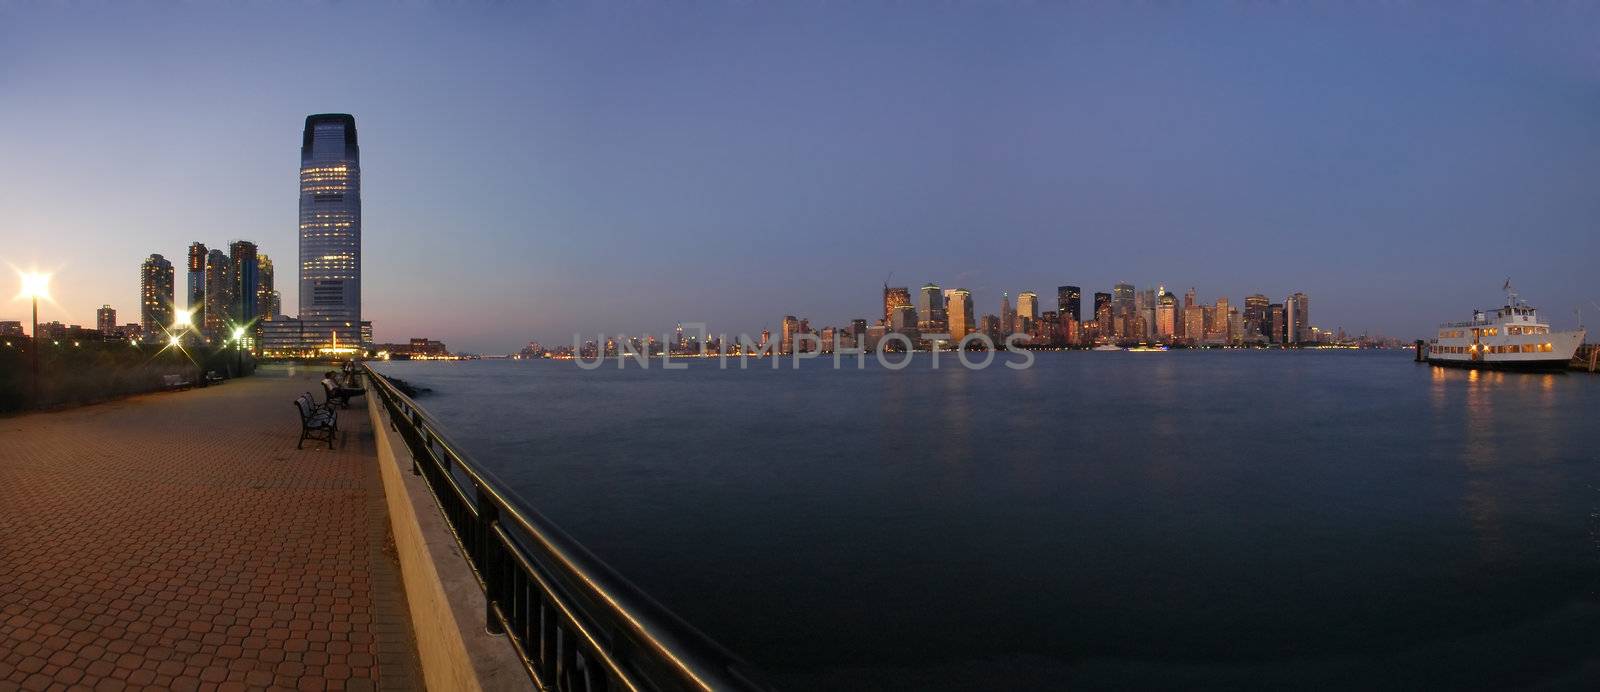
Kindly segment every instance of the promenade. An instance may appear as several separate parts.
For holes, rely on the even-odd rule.
[[[341,434],[334,451],[311,441],[297,451],[299,421],[290,401],[301,391],[319,391],[315,369],[266,366],[257,375],[208,388],[143,396],[76,409],[0,419],[0,689],[420,689],[415,643],[392,545],[369,419],[362,399],[340,414]]]

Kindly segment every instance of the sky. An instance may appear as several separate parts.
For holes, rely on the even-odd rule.
[[[1308,293],[1313,325],[1411,338],[1500,302],[1505,278],[1561,328],[1600,314],[1596,256],[1600,212],[1600,5],[1581,3],[1031,3],[1014,2],[315,3],[0,3],[0,263],[52,271],[54,299],[40,319],[91,325],[102,302],[136,322],[140,260],[157,251],[180,265],[188,243],[250,239],[275,260],[286,313],[294,313],[299,143],[306,114],[344,111],[356,116],[363,162],[364,310],[380,342],[431,336],[458,351],[510,353],[531,339],[569,344],[574,334],[663,332],[679,321],[753,334],[792,313],[820,326],[880,316],[882,283],[970,288],[980,313],[998,313],[1001,293],[1034,290],[1050,310],[1057,285],[1081,285],[1086,296],[1122,281],[1241,303],[1244,295]],[[25,319],[27,308],[0,279],[0,319]]]

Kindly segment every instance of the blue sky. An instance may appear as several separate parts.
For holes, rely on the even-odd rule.
[[[55,270],[57,301],[42,317],[89,324],[101,302],[136,320],[137,263],[151,251],[179,260],[188,243],[252,239],[277,261],[285,306],[293,306],[298,144],[306,113],[355,114],[363,152],[366,306],[381,341],[428,335],[461,349],[504,353],[531,338],[561,343],[575,332],[665,330],[681,319],[751,333],[794,313],[821,325],[876,315],[881,282],[969,287],[981,312],[997,312],[1001,291],[1036,290],[1048,309],[1057,284],[1107,291],[1114,281],[1196,288],[1202,300],[1308,292],[1315,325],[1412,337],[1495,301],[1506,276],[1561,326],[1600,295],[1595,268],[1600,200],[1600,11],[1584,4],[1308,3],[520,3],[65,4],[0,3],[0,262]],[[0,319],[24,316],[22,302],[2,302]]]

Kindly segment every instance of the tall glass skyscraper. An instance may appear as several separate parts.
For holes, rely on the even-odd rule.
[[[305,322],[305,333],[317,346],[331,341],[335,333],[340,344],[359,344],[361,316],[361,210],[359,149],[353,116],[346,114],[319,114],[306,117],[301,154],[299,217],[299,318]]]

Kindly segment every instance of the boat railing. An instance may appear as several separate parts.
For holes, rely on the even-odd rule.
[[[542,690],[597,692],[617,691],[773,690],[757,670],[666,609],[541,515],[514,498],[505,484],[450,440],[435,420],[386,378],[363,363],[370,389],[386,410],[391,425],[404,440],[412,458],[411,472],[425,481],[485,594],[487,631],[506,636],[535,685]]]

